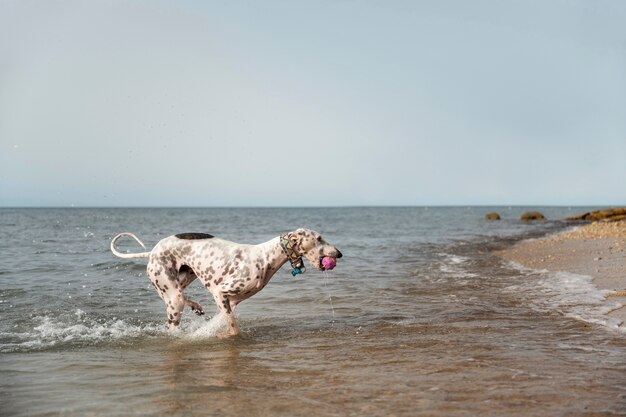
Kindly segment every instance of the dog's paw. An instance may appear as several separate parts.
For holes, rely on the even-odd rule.
[[[197,303],[193,301],[186,300],[186,304],[189,305],[189,306],[194,313],[200,316],[205,314],[203,308]]]
[[[197,307],[193,307],[191,308],[193,312],[199,316],[201,316],[205,314],[204,310],[199,306]]]

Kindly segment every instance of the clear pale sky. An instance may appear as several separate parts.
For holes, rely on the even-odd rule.
[[[626,205],[626,1],[460,1],[164,1],[0,0],[0,206],[331,206],[354,205]]]

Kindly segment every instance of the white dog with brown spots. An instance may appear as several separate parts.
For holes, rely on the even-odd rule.
[[[111,252],[121,258],[148,258],[147,273],[149,278],[166,305],[168,317],[168,326],[171,330],[177,327],[180,323],[184,306],[188,305],[198,315],[204,314],[202,307],[197,303],[186,298],[184,294],[185,288],[197,278],[213,296],[218,307],[226,316],[229,328],[228,335],[237,335],[240,331],[233,315],[236,305],[263,289],[272,277],[288,260],[291,264],[293,276],[304,271],[303,257],[320,270],[324,270],[322,259],[326,257],[336,259],[341,258],[342,254],[336,247],[327,243],[318,232],[306,229],[298,229],[257,245],[246,245],[223,240],[204,233],[184,233],[171,236],[161,240],[150,252],[134,253],[121,253],[116,248],[117,241],[124,236],[132,237],[145,249],[144,244],[132,233],[120,233],[111,240]]]

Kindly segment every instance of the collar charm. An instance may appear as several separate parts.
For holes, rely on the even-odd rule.
[[[302,257],[296,253],[292,243],[285,235],[280,235],[280,244],[283,251],[287,257],[291,265],[292,269],[291,273],[294,277],[306,271],[303,261]]]

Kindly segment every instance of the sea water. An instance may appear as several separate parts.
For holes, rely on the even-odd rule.
[[[559,220],[526,224],[517,220],[526,207],[415,207],[407,208],[123,209],[0,209],[0,416],[352,416],[444,416],[623,415],[626,411],[626,336],[604,317],[590,279],[522,269],[493,256],[490,252],[522,239],[542,236],[568,227]],[[204,232],[237,242],[260,243],[300,226],[319,231],[345,255],[332,272],[318,272],[310,265],[305,274],[292,277],[286,264],[263,291],[241,304],[236,311],[243,334],[226,340],[216,337],[224,328],[224,318],[217,314],[212,298],[198,282],[187,288],[187,296],[203,305],[207,315],[199,317],[186,310],[179,331],[167,332],[165,307],[145,276],[145,260],[122,260],[109,253],[110,239],[119,232],[132,231],[150,246],[172,233]],[[553,219],[581,212],[586,208],[533,207]],[[485,212],[498,210],[504,219],[496,223],[483,220]],[[142,251],[131,239],[120,241],[121,250]]]

